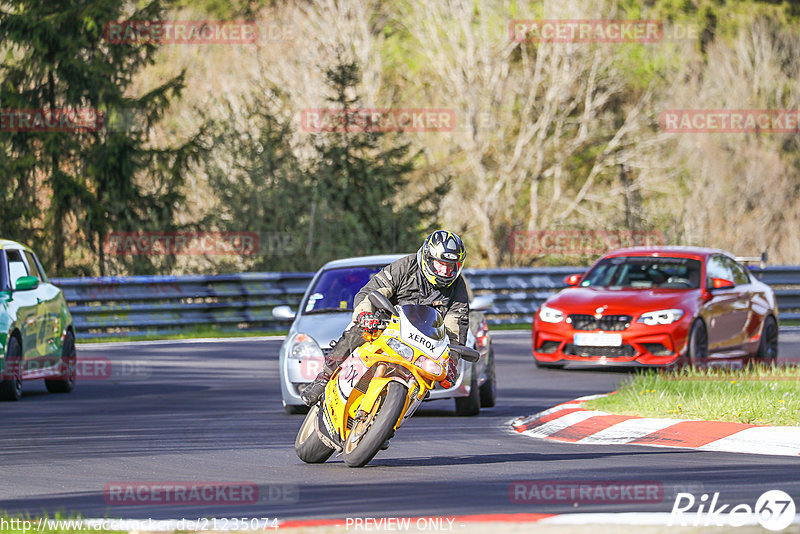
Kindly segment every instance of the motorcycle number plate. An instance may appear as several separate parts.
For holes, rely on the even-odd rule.
[[[346,400],[367,370],[367,368],[358,356],[353,355],[344,362],[338,375],[338,385],[342,398]]]

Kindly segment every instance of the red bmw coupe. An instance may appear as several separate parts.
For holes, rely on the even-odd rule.
[[[670,366],[678,364],[703,365],[713,360],[736,358],[755,358],[765,361],[775,361],[778,350],[778,313],[774,293],[770,287],[758,280],[729,254],[720,250],[692,247],[632,247],[605,254],[587,272],[568,276],[565,281],[569,287],[550,297],[536,312],[532,330],[533,356],[538,367],[562,367],[568,364]]]

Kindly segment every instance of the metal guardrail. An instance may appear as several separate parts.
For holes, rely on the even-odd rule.
[[[170,333],[210,325],[231,329],[254,327],[276,329],[286,322],[277,322],[270,313],[273,307],[284,304],[297,307],[313,273],[244,273],[231,275],[147,276],[60,279],[50,280],[64,291],[79,337],[125,336],[140,333]]]
[[[267,330],[285,328],[289,322],[272,317],[272,308],[279,305],[297,306],[314,273],[244,273],[229,275],[147,276],[53,279],[54,283],[63,289],[80,337],[124,336],[140,333],[166,333],[213,325],[226,329],[257,328]],[[476,294],[491,294],[494,300],[493,305],[486,313],[489,324],[530,322],[541,303],[554,292],[564,287],[563,277],[581,271],[582,267],[547,267],[512,269],[465,269],[464,274]],[[756,277],[774,287],[782,320],[800,320],[800,266],[778,266],[750,269]]]

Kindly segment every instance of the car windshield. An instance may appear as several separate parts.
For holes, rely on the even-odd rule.
[[[440,313],[430,306],[422,305],[409,304],[400,306],[403,313],[412,325],[424,335],[437,341],[442,340],[445,335],[443,318]]]
[[[588,272],[580,284],[581,287],[618,287],[647,289],[652,288],[683,289],[696,289],[700,287],[701,271],[701,261],[693,259],[670,257],[652,257],[627,256],[607,258],[601,261]]]
[[[370,279],[371,275],[378,272],[383,266],[362,266],[331,269],[324,271],[317,279],[304,306],[304,313],[316,313],[352,311],[354,297]]]

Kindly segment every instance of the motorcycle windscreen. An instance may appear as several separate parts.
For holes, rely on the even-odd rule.
[[[445,332],[443,317],[435,309],[424,305],[402,305],[400,309],[400,332],[402,341],[427,353],[439,358],[450,343]]]
[[[400,306],[406,319],[422,334],[436,341],[441,341],[445,337],[444,321],[440,313],[430,306],[409,304]]]

